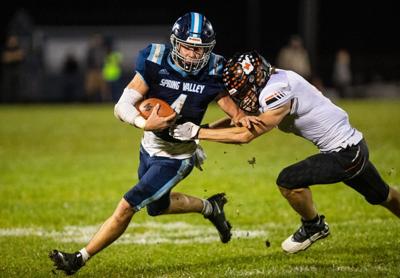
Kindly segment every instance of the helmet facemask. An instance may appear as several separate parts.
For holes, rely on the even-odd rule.
[[[238,107],[244,111],[248,114],[258,114],[259,110],[258,96],[259,94],[255,86],[250,86],[246,89],[244,89],[232,96],[232,98],[238,106]]]
[[[201,43],[201,39],[189,37],[186,41],[182,40],[178,38],[173,34],[171,36],[171,41],[172,47],[171,56],[176,65],[183,70],[190,73],[196,72],[203,68],[208,62],[212,51],[215,45],[215,40],[209,43]],[[191,49],[196,53],[201,53],[201,58],[192,58],[183,56],[180,51],[182,47],[189,49]]]

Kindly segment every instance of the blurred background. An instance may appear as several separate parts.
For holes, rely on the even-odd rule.
[[[251,0],[245,1],[185,1],[172,0],[155,2],[115,1],[51,1],[9,2],[1,8],[0,46],[1,50],[1,92],[0,99],[2,103],[61,102],[109,102],[116,101],[127,83],[133,77],[135,70],[135,61],[138,51],[153,42],[168,43],[171,27],[178,17],[190,11],[202,12],[212,23],[217,35],[217,42],[214,52],[228,57],[238,51],[256,49],[276,66],[297,71],[331,97],[344,98],[357,98],[378,97],[395,98],[400,97],[400,41],[398,37],[398,10],[394,1],[383,1],[367,3],[352,1],[328,1],[308,0],[274,1]]]

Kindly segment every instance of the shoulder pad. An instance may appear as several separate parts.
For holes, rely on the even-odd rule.
[[[163,44],[153,44],[152,43],[151,48],[148,58],[147,56],[147,60],[149,60],[155,63],[160,64],[161,64],[162,59],[165,51],[165,45]]]
[[[293,98],[293,94],[290,87],[287,76],[285,71],[278,71],[276,74],[272,74],[267,84],[261,92],[259,98],[259,100],[264,112],[268,109],[273,109],[280,106],[287,101]]]
[[[162,59],[165,52],[166,47],[165,44],[159,44],[153,43],[149,45],[146,48],[139,52],[144,60],[148,60],[154,63],[161,64]]]

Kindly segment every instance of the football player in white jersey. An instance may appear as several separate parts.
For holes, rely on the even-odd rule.
[[[297,231],[286,239],[281,245],[284,251],[294,253],[306,249],[314,242],[329,235],[329,226],[315,208],[309,186],[316,184],[325,184],[343,182],[363,195],[370,204],[379,204],[386,208],[400,218],[400,193],[395,189],[387,185],[369,159],[368,148],[361,132],[351,126],[346,112],[334,104],[312,85],[298,74],[292,71],[273,68],[258,52],[253,51],[236,55],[228,61],[224,68],[223,77],[224,82],[232,97],[242,109],[251,114],[258,115],[259,124],[252,127],[244,123],[242,127],[236,127],[220,129],[205,129],[191,123],[176,126],[170,131],[174,137],[183,141],[197,139],[229,143],[246,143],[276,127],[285,132],[293,133],[310,141],[318,147],[320,153],[309,157],[282,170],[277,179],[277,184],[282,194],[293,208],[301,217],[302,225]]]

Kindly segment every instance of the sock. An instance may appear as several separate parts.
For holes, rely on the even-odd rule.
[[[302,219],[302,222],[306,224],[314,224],[318,222],[320,218],[318,213],[317,216],[314,218],[310,220],[306,220]]]
[[[202,210],[201,213],[205,216],[209,216],[213,212],[213,208],[211,204],[208,200],[202,199],[203,205],[204,205]]]
[[[79,252],[81,253],[84,264],[90,257],[89,253],[87,252],[85,248],[82,248]]]

